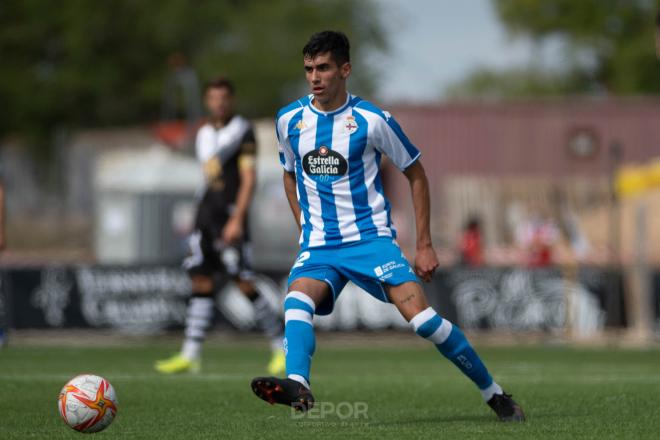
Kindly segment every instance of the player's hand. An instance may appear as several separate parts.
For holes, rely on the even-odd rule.
[[[428,246],[417,249],[415,260],[415,268],[416,274],[426,282],[430,281],[435,271],[439,265],[439,262],[436,254],[432,246]]]
[[[235,217],[231,217],[225,225],[222,231],[221,237],[223,242],[227,244],[230,244],[240,240],[243,235],[243,225],[241,221]]]

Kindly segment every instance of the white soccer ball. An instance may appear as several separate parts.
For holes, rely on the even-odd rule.
[[[59,413],[63,420],[72,428],[80,432],[91,433],[103,430],[113,421],[117,411],[117,398],[113,387],[107,380],[99,376],[88,374],[83,374],[75,377],[65,384],[59,395],[58,402]]]

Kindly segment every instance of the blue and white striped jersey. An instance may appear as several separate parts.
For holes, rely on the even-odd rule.
[[[303,248],[325,246],[334,246],[363,239],[397,236],[391,221],[390,205],[384,194],[379,165],[383,153],[400,169],[404,170],[418,159],[420,152],[409,140],[389,113],[358,97],[348,94],[346,103],[333,112],[323,112],[315,108],[311,103],[313,95],[306,96],[281,109],[277,116],[276,123],[280,161],[287,172],[295,172],[297,184],[297,195],[301,211],[302,230],[300,243]]]

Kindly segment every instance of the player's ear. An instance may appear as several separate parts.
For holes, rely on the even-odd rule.
[[[342,79],[346,79],[350,76],[351,70],[351,66],[350,62],[345,62],[340,68],[340,75]]]

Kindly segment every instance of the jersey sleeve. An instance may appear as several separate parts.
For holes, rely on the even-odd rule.
[[[249,127],[246,131],[239,147],[239,169],[254,169],[256,166],[257,144],[253,128]]]
[[[382,118],[378,118],[374,131],[375,140],[374,147],[390,158],[391,161],[403,172],[420,157],[421,153],[412,143],[405,134],[400,126],[392,116],[387,112],[382,112]]]
[[[288,140],[288,128],[286,125],[286,120],[283,118],[279,118],[276,122],[276,132],[278,143],[278,150],[280,162],[285,171],[292,172],[295,170],[294,155],[290,144]]]
[[[203,126],[196,132],[195,143],[195,151],[197,159],[201,162],[205,162],[211,155],[209,151],[210,150],[209,143],[207,140],[207,136],[205,136],[205,131]]]
[[[203,163],[207,161],[222,151],[227,152],[231,152],[231,155],[236,154],[240,147],[245,134],[250,128],[249,122],[241,116],[234,116],[231,120],[225,127],[218,131],[214,130],[211,125],[205,125],[198,130],[196,141],[196,152],[199,161]]]

